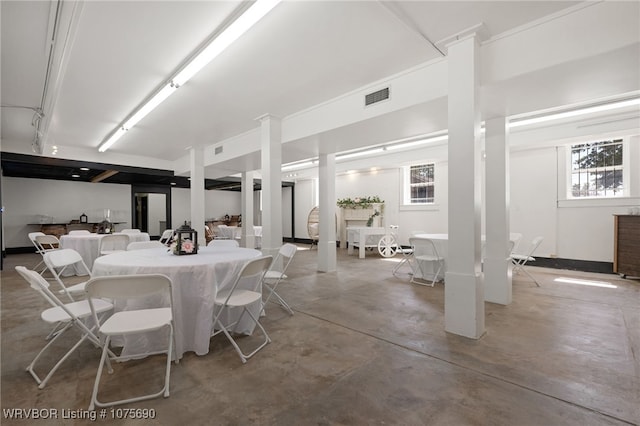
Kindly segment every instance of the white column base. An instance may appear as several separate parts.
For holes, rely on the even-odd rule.
[[[318,243],[318,272],[335,272],[337,269],[336,241],[324,241],[320,240]]]
[[[445,277],[445,331],[474,339],[479,339],[485,332],[483,284],[482,274],[466,274],[451,272],[446,272]]]
[[[510,258],[488,258],[484,260],[484,269],[485,301],[506,305],[512,303],[512,271]]]

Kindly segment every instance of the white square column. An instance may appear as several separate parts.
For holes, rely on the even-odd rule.
[[[485,121],[485,147],[486,157],[485,161],[486,211],[486,232],[484,268],[485,300],[505,305],[512,303],[512,280],[509,247],[510,236],[509,193],[509,162],[508,133],[505,116]]]
[[[336,207],[335,186],[335,154],[321,154],[319,157],[319,228],[318,251],[318,271],[323,272],[334,272],[337,268],[336,237],[336,220],[335,211]]]
[[[281,120],[271,115],[267,114],[257,118],[261,125],[261,163],[262,185],[262,223],[263,227],[262,242],[262,252],[266,255],[271,255],[275,256],[282,245],[283,240],[282,221],[282,178],[281,165],[282,161],[281,136]]]
[[[254,221],[254,171],[248,171],[241,174],[241,209],[242,219],[241,238],[241,247],[252,248],[256,246],[255,242]]]
[[[203,148],[190,148],[190,182],[191,228],[195,230],[198,234],[198,246],[206,247],[205,224],[205,202],[204,153]],[[183,224],[175,224],[174,227],[175,229]]]
[[[449,134],[448,138],[449,182],[448,195],[449,201],[448,212],[448,248],[447,271],[445,275],[445,331],[475,339],[480,338],[485,331],[484,310],[484,291],[481,270],[481,247],[480,224],[481,212],[480,127],[478,90],[479,80],[479,46],[474,34],[458,40],[448,46],[448,122]]]

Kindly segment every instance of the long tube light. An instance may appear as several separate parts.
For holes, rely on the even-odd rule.
[[[160,90],[141,106],[114,132],[98,147],[99,152],[104,152],[108,149],[129,130],[190,79],[204,67],[274,8],[282,0],[256,0],[245,12],[226,28],[192,59],[166,84]]]
[[[210,44],[206,47],[186,66],[172,79],[174,83],[179,86],[183,85],[199,71],[242,35],[276,6],[282,0],[257,0],[250,8],[231,24],[217,37],[212,40]]]
[[[640,105],[640,97],[627,100],[594,106],[553,114],[530,118],[529,119],[525,118],[515,121],[510,121],[507,127],[512,128],[529,125],[555,120],[556,120],[605,111],[636,105]]]

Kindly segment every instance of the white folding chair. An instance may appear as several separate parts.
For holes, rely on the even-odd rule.
[[[245,289],[238,288],[238,286],[243,279],[257,278],[258,283],[262,282],[263,278],[271,263],[273,258],[272,256],[266,256],[248,261],[239,272],[230,288],[221,290],[215,297],[215,305],[217,312],[214,317],[213,324],[212,336],[218,335],[222,331],[232,344],[244,364],[251,357],[271,341],[265,330],[258,320],[247,307],[257,302],[262,303],[262,293]],[[244,354],[228,330],[232,327],[231,332],[235,332],[236,327],[241,321],[246,312],[263,334],[265,338],[261,344],[249,354]],[[224,325],[220,318],[226,308],[242,307],[242,311],[237,321]]]
[[[297,250],[297,246],[290,243],[286,243],[280,248],[269,269],[265,274],[263,280],[263,294],[268,293],[267,297],[264,299],[262,311],[271,298],[273,296],[280,305],[293,316],[294,312],[284,299],[276,292],[276,288],[282,280],[287,279],[287,275],[285,273],[293,258]]]
[[[166,248],[164,244],[163,244],[159,241],[133,241],[135,242],[130,242],[127,247],[127,251],[144,249],[155,248]]]
[[[222,247],[235,248],[239,247],[239,243],[235,240],[227,239],[214,239],[209,242],[207,246],[218,247]]]
[[[534,281],[538,288],[540,285],[537,281],[524,267],[527,263],[531,261],[535,261],[535,259],[532,255],[541,243],[543,240],[543,236],[536,236],[532,241],[529,248],[528,252],[525,254],[518,254],[512,253],[510,257],[513,265],[512,273],[517,273],[517,271],[521,270]]]
[[[91,234],[90,231],[86,230],[72,230],[68,232],[68,235],[89,235]]]
[[[74,275],[88,275],[91,279],[91,272],[78,252],[72,249],[61,249],[48,252],[44,254],[44,261],[55,280],[62,288],[59,293],[67,295],[71,301],[75,301],[73,295],[84,295],[86,281],[72,285],[67,285],[62,278],[65,271],[74,268]]]
[[[94,277],[87,283],[86,288],[90,307],[94,315],[94,320],[99,323],[98,334],[105,337],[102,354],[93,389],[89,410],[93,410],[96,406],[105,407],[151,399],[162,395],[169,397],[170,372],[173,347],[175,347],[174,334],[174,322],[171,281],[167,276],[159,274],[139,274],[114,276]],[[98,392],[104,365],[106,364],[109,374],[114,373],[110,361],[124,361],[135,358],[166,353],[167,357],[163,388],[157,392],[145,395],[108,402],[102,402],[98,400]],[[169,331],[167,348],[158,352],[115,356],[107,350],[113,336],[122,336],[152,332],[166,327]],[[114,300],[116,304],[121,300],[147,300],[159,295],[169,306],[163,307],[120,311],[115,313],[103,322],[98,322],[97,313],[97,303],[104,298]]]
[[[168,229],[164,230],[159,240],[162,244],[167,245],[168,245],[171,240],[173,236],[173,230],[171,229]]]
[[[129,243],[129,236],[125,234],[112,234],[103,236],[100,240],[99,249],[100,256],[110,254],[121,251],[125,251]]]
[[[92,316],[92,310],[87,300],[64,304],[50,291],[48,282],[39,274],[35,271],[29,270],[22,266],[16,266],[16,270],[30,285],[37,292],[52,306],[41,313],[42,320],[59,328],[55,335],[36,356],[26,369],[37,382],[40,389],[44,388],[51,377],[62,364],[87,338],[96,345],[101,346],[100,341],[92,331],[96,327],[88,328],[84,321]],[[46,351],[68,330],[74,326],[83,334],[73,347],[67,351],[45,376],[42,380],[35,371],[36,364]],[[94,307],[96,318],[113,309],[113,304],[104,300],[96,300]]]
[[[436,282],[440,280],[440,274],[444,267],[445,258],[439,255],[435,244],[431,239],[421,238],[415,238],[411,237],[409,241],[413,251],[409,262],[413,271],[411,282],[417,284],[434,286]],[[425,282],[428,281],[426,277],[432,274],[433,276],[431,283]],[[426,265],[431,264],[433,273],[427,270]]]
[[[42,257],[45,251],[36,241],[36,237],[40,236],[44,236],[47,235],[41,232],[32,232],[27,235],[36,249],[36,252]],[[40,262],[32,269],[37,270],[42,265],[44,265],[44,260],[41,258]],[[40,271],[40,275],[41,274],[47,269],[45,264],[45,267]]]

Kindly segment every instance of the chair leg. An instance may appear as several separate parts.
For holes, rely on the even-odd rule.
[[[110,335],[105,340],[104,346],[93,389],[89,410],[93,410],[97,407],[106,407],[142,401],[152,399],[162,395],[165,397],[169,397],[170,372],[172,353],[172,349],[175,343],[173,326],[169,324],[169,346],[166,351],[167,357],[165,375],[165,380],[163,388],[159,391],[155,393],[131,398],[108,402],[102,402],[98,400],[98,391],[104,365],[106,364],[110,370],[109,373],[112,373],[108,353],[111,353],[108,349],[110,341]],[[158,353],[165,353],[164,351]]]
[[[244,354],[225,326],[222,323],[218,318],[215,322],[214,325],[218,324],[220,329],[231,343],[240,357],[242,362],[242,363],[246,363],[248,359],[269,343],[271,342],[271,340],[263,327],[260,323],[250,311],[245,307],[243,307],[243,311],[238,320],[233,327],[237,326],[245,312],[250,316],[255,323],[257,327],[259,327],[265,338],[264,342],[259,345],[258,347],[248,354]],[[220,332],[218,330],[214,335]]]
[[[52,375],[59,367],[69,353],[59,361],[54,366],[47,375],[44,380],[40,379],[35,370],[35,366],[40,358],[55,341],[68,329],[72,326],[72,323],[67,323],[64,328],[58,331],[54,336],[40,351],[32,361],[26,368],[26,371],[28,371],[36,381],[40,389],[44,388],[47,382]],[[76,344],[70,352],[72,352],[78,346]]]
[[[533,280],[537,287],[540,287],[540,285],[536,279],[524,268],[522,267],[523,268],[519,268],[532,280]]]
[[[273,295],[276,298],[278,302],[285,310],[289,312],[290,315],[294,315],[294,312],[287,302],[275,292],[275,285],[272,287],[266,283],[262,284],[269,290],[269,294],[262,304],[262,309],[260,313],[261,314],[263,313],[267,303],[268,303]]]

